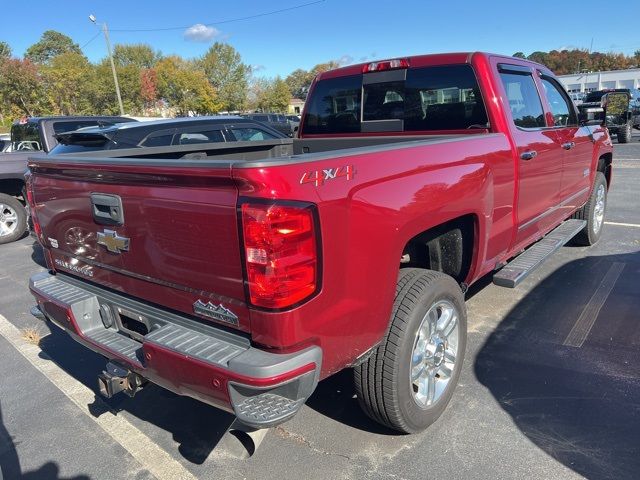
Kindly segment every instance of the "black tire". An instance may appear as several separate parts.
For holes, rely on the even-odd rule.
[[[622,143],[621,144],[630,142],[632,137],[632,126],[629,122],[624,126],[622,126],[618,128],[617,137],[618,143]]]
[[[365,413],[375,421],[403,433],[415,433],[423,430],[436,421],[445,409],[451,398],[459,378],[465,352],[467,332],[466,307],[461,289],[453,278],[442,273],[423,269],[408,268],[400,270],[391,318],[390,328],[383,340],[368,359],[354,369],[354,379],[358,400]],[[438,399],[428,406],[420,406],[415,398],[414,384],[411,379],[412,357],[418,330],[429,309],[444,301],[453,305],[457,312],[457,350],[451,375]]]
[[[6,207],[0,211],[0,222],[3,222],[6,227],[11,227],[11,232],[3,234],[3,229],[1,224],[0,226],[0,244],[6,244],[17,240],[23,236],[27,228],[27,213],[22,203],[14,197],[6,194],[0,193],[0,205],[4,205]],[[8,216],[9,212],[15,212],[16,221],[7,221],[6,219]]]
[[[585,228],[574,237],[572,241],[573,245],[588,246],[594,245],[600,239],[604,225],[604,216],[606,216],[607,194],[607,183],[606,178],[602,172],[597,172],[592,190],[587,203],[579,210],[573,214],[571,218],[583,220],[587,221]],[[604,208],[602,212],[603,217],[599,225],[596,218],[597,210],[596,205],[598,201],[598,192],[604,187]]]

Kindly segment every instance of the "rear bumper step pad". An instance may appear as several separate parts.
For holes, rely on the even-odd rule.
[[[46,271],[33,276],[30,281],[30,289],[38,301],[38,307],[33,310],[38,318],[44,317],[66,330],[84,345],[105,356],[121,363],[142,376],[176,393],[192,396],[211,404],[233,410],[240,421],[255,428],[263,428],[281,423],[295,414],[314,390],[319,378],[322,353],[320,347],[311,347],[291,354],[275,354],[251,346],[247,338],[208,326],[184,316],[175,314],[64,275],[52,275]],[[136,339],[120,329],[123,325],[115,320],[107,329],[100,314],[106,307],[117,317],[119,309],[143,319],[150,327],[150,331]]]

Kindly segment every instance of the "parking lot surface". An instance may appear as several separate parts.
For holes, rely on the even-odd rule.
[[[124,396],[107,400],[95,397],[96,378],[104,366],[104,359],[80,346],[56,328],[40,322],[28,314],[33,302],[27,286],[29,276],[44,268],[40,248],[29,238],[0,247],[0,465],[5,479],[201,478],[304,479],[531,478],[638,478],[640,470],[640,256],[640,136],[627,145],[615,145],[614,172],[604,234],[595,248],[565,247],[512,291],[492,285],[489,277],[468,292],[469,338],[462,377],[450,406],[433,426],[420,435],[397,435],[368,420],[358,407],[349,370],[323,381],[301,412],[292,420],[270,431],[255,455],[246,461],[233,457],[220,442],[233,417],[191,399],[177,396],[151,384],[132,399]],[[38,348],[27,341],[27,329],[36,329],[42,338]]]

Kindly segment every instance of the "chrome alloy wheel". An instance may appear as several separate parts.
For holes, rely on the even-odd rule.
[[[13,233],[16,229],[18,225],[18,217],[17,213],[13,208],[6,204],[0,203],[0,237],[9,235]]]
[[[600,184],[598,187],[596,194],[596,201],[593,214],[593,229],[595,234],[598,234],[602,226],[604,218],[605,211],[606,197],[606,190],[604,185]]]
[[[424,408],[434,405],[442,396],[453,374],[458,351],[459,337],[459,316],[456,308],[450,301],[442,300],[434,303],[423,318],[415,338],[412,354],[410,373],[410,383],[414,400],[420,408]]]

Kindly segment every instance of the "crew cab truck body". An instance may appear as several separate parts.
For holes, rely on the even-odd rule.
[[[11,129],[10,150],[5,152],[0,152],[0,244],[8,243],[21,238],[27,229],[28,215],[25,208],[24,187],[24,175],[27,168],[28,158],[35,152],[47,153],[57,145],[56,134],[70,130],[101,124],[109,124],[134,121],[126,117],[73,116],[52,116],[50,117],[29,117],[14,122]]]
[[[347,67],[319,75],[312,86],[297,139],[283,140],[261,152],[237,149],[227,158],[223,147],[214,145],[195,160],[187,154],[191,146],[35,158],[30,162],[29,197],[49,270],[30,279],[40,314],[68,331],[75,339],[111,360],[99,382],[107,396],[121,389],[132,395],[147,379],[171,390],[234,412],[241,422],[254,427],[267,427],[291,418],[313,391],[317,381],[348,367],[354,367],[356,390],[365,412],[377,421],[403,432],[417,432],[436,420],[449,401],[459,374],[466,344],[466,315],[463,292],[479,278],[501,267],[528,247],[555,249],[577,232],[576,241],[590,245],[600,237],[613,151],[606,127],[580,125],[576,108],[547,68],[524,60],[481,53],[421,56]],[[503,284],[516,284],[527,270],[510,263],[496,275]]]

